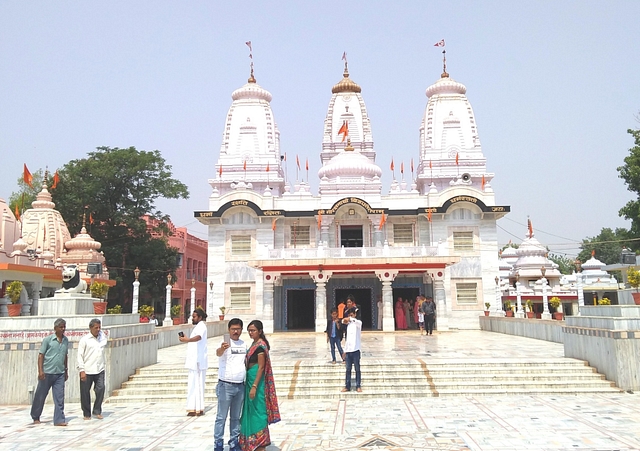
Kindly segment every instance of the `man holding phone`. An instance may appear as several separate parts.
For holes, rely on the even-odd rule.
[[[216,389],[216,394],[218,402],[216,419],[214,429],[214,451],[224,451],[224,429],[227,416],[229,414],[229,426],[230,430],[229,451],[240,451],[238,440],[240,429],[240,421],[245,392],[244,384],[246,375],[245,361],[246,347],[243,340],[239,338],[242,332],[243,326],[242,319],[234,318],[228,322],[228,334],[224,334],[223,341],[216,351],[219,360],[218,383]]]
[[[192,314],[192,322],[196,327],[192,330],[189,338],[185,337],[183,332],[179,332],[179,342],[188,343],[185,367],[189,370],[188,375],[187,416],[199,416],[204,414],[204,394],[206,371],[208,367],[207,342],[207,328],[205,322],[207,315],[202,308],[196,308]]]

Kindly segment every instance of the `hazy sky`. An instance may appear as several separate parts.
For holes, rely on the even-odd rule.
[[[48,166],[52,170],[101,146],[159,149],[178,178],[189,186],[190,198],[185,201],[162,201],[159,207],[179,226],[187,226],[193,234],[205,239],[207,230],[193,219],[193,210],[208,210],[209,178],[214,178],[225,119],[233,91],[245,83],[250,71],[246,41],[252,40],[257,82],[273,94],[272,109],[281,134],[281,151],[310,161],[311,184],[317,194],[323,125],[333,85],[342,78],[342,52],[347,51],[351,78],[359,84],[370,115],[378,165],[383,169],[383,192],[387,193],[391,178],[389,163],[418,159],[419,128],[426,104],[425,89],[439,78],[442,71],[441,52],[432,44],[446,38],[447,68],[452,78],[467,85],[467,94],[475,113],[488,171],[497,174],[492,183],[498,205],[511,205],[511,213],[498,222],[500,242],[523,240],[529,215],[538,239],[556,252],[575,254],[582,238],[598,235],[602,227],[628,226],[617,212],[632,196],[616,173],[633,142],[626,129],[640,127],[636,117],[640,109],[640,1],[398,1],[246,2],[224,1],[4,1],[0,2],[0,197],[8,199],[25,162],[32,171]],[[295,174],[294,158],[289,158],[289,177]]]

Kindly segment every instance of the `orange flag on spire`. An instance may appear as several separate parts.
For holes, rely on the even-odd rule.
[[[220,165],[219,170],[219,177],[223,176],[222,175],[223,169],[222,165]]]
[[[90,212],[89,217],[89,222],[92,226],[94,223],[94,219],[92,215],[92,212]]]
[[[433,161],[429,160],[429,168],[432,169],[432,162]]]
[[[309,170],[309,168],[308,157],[307,157],[305,166],[307,171]]]
[[[276,224],[277,218],[274,218],[272,221],[272,230],[275,231],[276,229]]]
[[[318,230],[320,230],[322,225],[322,213],[320,209],[318,212]]]
[[[485,191],[484,190],[486,180],[485,182],[485,176],[483,173],[481,181],[481,190]]]
[[[455,161],[456,165],[459,165],[459,153],[456,153],[456,156]]]
[[[528,226],[529,236],[530,238],[533,237],[533,231],[532,224],[530,219],[528,219]]]
[[[271,171],[270,170],[269,162],[267,163],[266,172],[267,172]]]
[[[53,184],[51,188],[54,189],[56,188],[58,183],[59,183],[59,175],[57,169],[56,171],[53,178]]]
[[[405,163],[401,162],[401,167],[400,171],[403,175],[404,171],[404,164]]]
[[[23,174],[23,179],[26,184],[30,187],[33,188],[33,177],[32,175],[25,164],[24,163]]]
[[[296,155],[296,163],[299,170],[300,168],[300,164],[298,155]]]
[[[245,159],[243,165],[243,170],[246,171],[247,169],[247,163]]]
[[[348,122],[345,120],[340,128],[338,132],[338,135],[343,135],[342,141],[343,143],[348,135]]]
[[[384,212],[381,216],[380,222],[379,225],[379,229],[381,229],[384,225],[386,222],[386,218]]]
[[[14,210],[15,216],[17,221],[20,221],[20,212],[17,204],[16,202],[15,208],[15,212]]]
[[[430,223],[432,220],[432,212],[429,208],[429,210],[427,214],[427,218]]]
[[[393,172],[394,170],[394,165],[393,156],[391,161],[390,168]]]

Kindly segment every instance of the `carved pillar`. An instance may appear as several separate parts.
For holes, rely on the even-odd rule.
[[[434,296],[437,307],[436,318],[437,316],[437,330],[442,331],[449,330],[448,323],[448,314],[446,304],[446,297],[444,285],[444,280],[440,277],[436,277],[434,281]]]
[[[395,331],[395,324],[393,310],[393,304],[392,283],[398,273],[396,270],[395,272],[389,271],[379,270],[376,273],[377,277],[381,280],[382,284],[383,315],[382,324],[384,332],[391,332]]]
[[[264,332],[268,334],[273,333],[274,327],[273,313],[274,291],[275,282],[277,278],[277,275],[268,273],[264,276],[263,293],[263,300],[262,319],[264,330]]]
[[[315,303],[315,332],[324,332],[327,320],[327,301],[326,284],[332,273],[320,271],[309,272],[316,284]]]

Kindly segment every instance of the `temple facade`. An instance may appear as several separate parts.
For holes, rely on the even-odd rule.
[[[474,114],[464,85],[452,79],[445,69],[440,78],[426,89],[427,102],[419,131],[419,143],[409,167],[391,165],[391,189],[383,194],[381,168],[375,163],[378,151],[374,144],[372,127],[360,86],[351,79],[346,62],[343,76],[332,89],[319,149],[318,193],[313,193],[307,180],[285,180],[286,153],[280,149],[280,135],[270,103],[272,94],[259,85],[252,74],[247,83],[232,93],[232,102],[226,118],[218,162],[209,181],[212,189],[207,210],[195,211],[195,217],[208,226],[207,304],[209,313],[224,305],[231,316],[263,320],[266,331],[293,330],[324,331],[331,308],[352,295],[359,306],[364,329],[395,330],[393,301],[399,297],[414,300],[420,293],[434,298],[438,307],[437,328],[478,328],[478,318],[487,299],[496,300],[496,277],[501,270],[498,254],[496,221],[508,213],[511,207],[497,204],[491,184],[494,174],[488,173]]]

